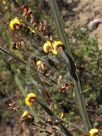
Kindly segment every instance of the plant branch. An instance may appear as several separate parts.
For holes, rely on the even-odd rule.
[[[10,56],[20,62],[24,64],[26,64],[26,62],[25,62],[13,54],[4,49],[5,48],[0,47],[0,50],[6,54]]]
[[[70,50],[69,45],[67,39],[65,35],[63,24],[61,18],[61,16],[59,12],[58,6],[56,0],[49,0],[50,5],[53,15],[55,21],[58,34],[59,37],[63,42],[65,46],[66,53],[64,53],[62,54],[65,59],[67,64],[68,64],[68,74],[70,73],[71,78],[74,84],[75,84],[75,89],[74,87],[76,98],[77,104],[79,108],[80,113],[84,123],[85,129],[88,132],[92,127],[92,125],[88,116],[87,110],[86,109],[85,102],[82,92],[81,84],[77,74],[74,60]]]

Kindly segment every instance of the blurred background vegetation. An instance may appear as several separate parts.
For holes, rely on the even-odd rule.
[[[80,128],[83,128],[83,123],[79,115],[78,108],[74,99],[75,94],[73,88],[61,90],[61,89],[68,80],[66,72],[67,68],[63,58],[61,58],[60,53],[56,56],[52,54],[46,55],[43,50],[44,39],[36,33],[33,37],[32,33],[25,30],[20,30],[11,31],[9,27],[9,23],[13,18],[18,16],[22,18],[23,13],[20,9],[20,7],[28,5],[32,11],[38,23],[37,27],[39,27],[39,22],[43,20],[46,28],[43,34],[47,39],[50,34],[53,38],[58,39],[56,32],[55,24],[50,8],[49,4],[47,0],[33,0],[35,1],[27,0],[22,0],[18,1],[14,0],[13,1],[7,0],[2,0],[0,3],[0,41],[0,105],[0,128],[1,136],[6,136],[7,134],[11,136],[24,135],[32,135],[38,136],[42,135],[46,136],[45,132],[40,131],[40,129],[36,127],[29,123],[26,128],[25,123],[19,124],[20,119],[23,111],[28,109],[24,103],[24,96],[31,90],[36,93],[39,99],[47,105],[48,105],[53,112],[59,117],[66,121],[65,126],[68,127],[71,133],[76,136],[78,135],[82,135],[76,126],[79,125]],[[87,110],[90,118],[93,124],[93,126],[102,129],[102,66],[102,49],[99,48],[99,44],[96,37],[91,37],[86,24],[79,26],[75,26],[73,18],[76,14],[72,9],[77,6],[81,2],[78,0],[74,1],[62,0],[57,0],[60,11],[64,21],[65,30],[67,35],[70,47],[76,63],[76,68],[82,84],[83,96],[84,94]],[[46,122],[50,120],[49,116],[45,112],[39,105],[40,104],[35,103],[33,110],[36,114],[34,119],[36,123],[45,128],[49,130],[53,136],[62,135],[58,132],[53,132],[47,125],[47,127],[39,121],[39,117]],[[36,68],[35,63],[35,58],[42,60],[45,64],[46,68],[45,76]],[[18,49],[14,49],[13,46],[22,40],[24,44]],[[69,17],[65,14],[69,10]],[[29,24],[32,22],[29,23],[29,20],[27,20]],[[16,4],[19,3],[19,5]]]

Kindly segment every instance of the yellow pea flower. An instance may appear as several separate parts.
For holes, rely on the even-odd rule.
[[[64,44],[60,41],[58,40],[51,43],[50,41],[48,41],[45,43],[44,44],[43,49],[45,53],[47,53],[51,52],[55,55],[59,54],[58,53],[58,50],[61,46],[61,49]]]
[[[58,54],[58,50],[61,46],[62,49],[63,43],[60,41],[54,41],[52,44],[53,50],[52,48],[52,53],[56,55]]]
[[[47,53],[51,52],[52,46],[51,42],[49,41],[48,41],[44,43],[43,48],[44,52]]]
[[[22,115],[22,118],[28,118],[29,116],[30,115],[28,111],[24,111]]]
[[[25,99],[25,104],[28,106],[32,106],[33,103],[36,99],[36,94],[34,93],[28,93]]]
[[[59,41],[54,41],[52,44],[53,48],[57,53],[55,54],[58,54],[58,49],[60,48],[61,50],[63,46],[64,48],[64,45],[61,41],[57,40]]]
[[[15,17],[15,18],[11,20],[9,24],[9,28],[12,30],[14,30],[16,25],[19,26],[21,25],[22,21],[17,18],[19,17]]]
[[[88,136],[98,136],[99,130],[96,128],[94,128],[90,130],[89,133],[90,135]]]
[[[41,60],[38,60],[36,63],[37,68],[43,70],[44,70],[44,65]]]
[[[59,41],[54,41],[52,44],[53,47],[56,51],[58,47],[62,47],[64,44],[62,42],[58,40]]]

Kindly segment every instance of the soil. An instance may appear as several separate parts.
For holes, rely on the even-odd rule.
[[[63,0],[61,1],[66,1],[66,4],[64,5],[62,9],[62,13],[65,24],[65,31],[69,34],[68,30],[73,30],[73,28],[82,27],[83,27],[83,26],[87,28],[89,23],[92,21],[97,20],[95,19],[100,19],[102,22],[102,0]],[[101,50],[102,48],[102,23],[100,23],[94,30],[90,31],[89,32],[91,37],[96,37],[98,42],[99,49]]]
[[[80,26],[86,25],[84,26],[88,27],[86,26],[92,21],[96,19],[98,19],[102,20],[102,0],[80,0],[80,1],[77,6],[73,8],[73,12],[75,13],[74,22],[74,24],[77,26],[75,27]],[[90,36],[94,37],[98,37],[97,38],[99,44],[99,48],[102,49],[102,24],[99,24],[96,28],[96,29],[90,32]]]

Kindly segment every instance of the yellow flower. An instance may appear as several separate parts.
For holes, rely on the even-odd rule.
[[[56,51],[58,47],[62,47],[64,44],[60,41],[54,41],[52,44],[53,47]]]
[[[61,46],[61,50],[63,45],[64,45],[61,41],[57,40],[59,41],[55,41],[51,43],[52,42],[48,41],[44,44],[43,49],[45,53],[47,53],[51,52],[55,55],[59,54],[58,53],[58,50]]]
[[[98,136],[98,134],[99,130],[96,128],[94,128],[89,131],[90,136]]]
[[[25,97],[25,102],[27,106],[31,106],[36,99],[36,94],[34,93],[28,93],[26,99]]]
[[[48,42],[44,43],[43,48],[44,52],[47,53],[51,52],[52,46],[51,42],[50,41],[46,41]]]
[[[61,50],[64,44],[60,41],[58,40],[59,41],[55,41],[52,43],[53,49],[52,53],[56,55],[58,54],[58,49],[60,48]]]
[[[24,111],[22,115],[22,118],[28,118],[29,116],[30,115],[28,111]]]
[[[44,70],[44,65],[41,60],[37,60],[36,65],[38,69]]]
[[[22,21],[17,18],[19,17],[15,17],[15,18],[11,20],[9,24],[9,28],[12,30],[14,30],[16,26],[16,30],[17,29],[19,29],[20,24],[21,26]],[[17,26],[18,26],[19,27],[17,27]]]

